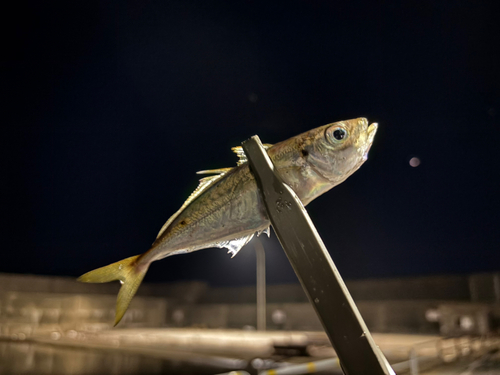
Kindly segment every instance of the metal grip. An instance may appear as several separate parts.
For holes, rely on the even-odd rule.
[[[291,188],[285,184],[275,172],[272,162],[264,149],[257,135],[242,143],[251,169],[263,198],[273,228],[286,254],[325,330],[338,356],[346,375],[395,374],[384,356],[376,345],[328,252],[300,200]]]

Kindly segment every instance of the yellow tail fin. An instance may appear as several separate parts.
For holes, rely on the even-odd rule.
[[[78,281],[89,283],[103,283],[118,280],[123,284],[119,292],[116,305],[115,326],[118,324],[124,315],[131,301],[143,279],[148,269],[148,265],[142,265],[138,266],[137,262],[136,262],[140,255],[137,255],[103,267],[94,270],[84,274],[78,278]]]

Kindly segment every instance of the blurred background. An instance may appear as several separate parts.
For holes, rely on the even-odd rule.
[[[118,285],[80,285],[73,279],[94,268],[146,251],[161,227],[198,185],[195,171],[234,166],[237,158],[229,149],[257,133],[263,142],[274,143],[331,122],[363,116],[380,126],[367,162],[352,177],[306,207],[370,329],[392,363],[408,361],[411,353],[450,366],[468,366],[480,357],[490,365],[500,360],[490,353],[500,326],[500,215],[498,153],[500,94],[498,9],[493,1],[410,1],[399,3],[378,1],[248,2],[161,1],[40,2],[11,3],[2,10],[1,107],[4,116],[0,126],[2,258],[0,269],[0,373],[212,373],[240,369],[252,372],[314,357],[327,358],[335,355],[276,237],[262,239],[266,254],[267,304],[267,334],[256,330],[256,256],[252,242],[233,259],[221,248],[172,257],[152,265],[120,329],[110,330]],[[108,349],[106,357],[87,347]]]

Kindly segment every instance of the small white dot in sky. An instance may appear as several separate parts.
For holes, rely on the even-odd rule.
[[[412,157],[409,162],[410,166],[413,167],[418,167],[420,164],[420,159],[416,157]]]

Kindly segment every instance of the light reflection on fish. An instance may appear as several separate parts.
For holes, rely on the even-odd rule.
[[[241,147],[236,147],[232,150],[241,158],[236,167],[197,172],[210,175],[200,180],[200,184],[177,212],[164,224],[151,248],[143,254],[131,257],[84,274],[78,280],[83,282],[98,283],[120,280],[122,284],[117,301],[115,325],[121,320],[151,263],[171,255],[186,253],[210,247],[224,247],[234,256],[256,234],[269,233],[270,223],[260,194]],[[358,169],[366,159],[377,129],[377,123],[369,125],[365,117],[351,120],[337,122],[319,127],[274,145],[265,145],[268,154],[282,180],[292,188],[305,205],[343,181]]]

